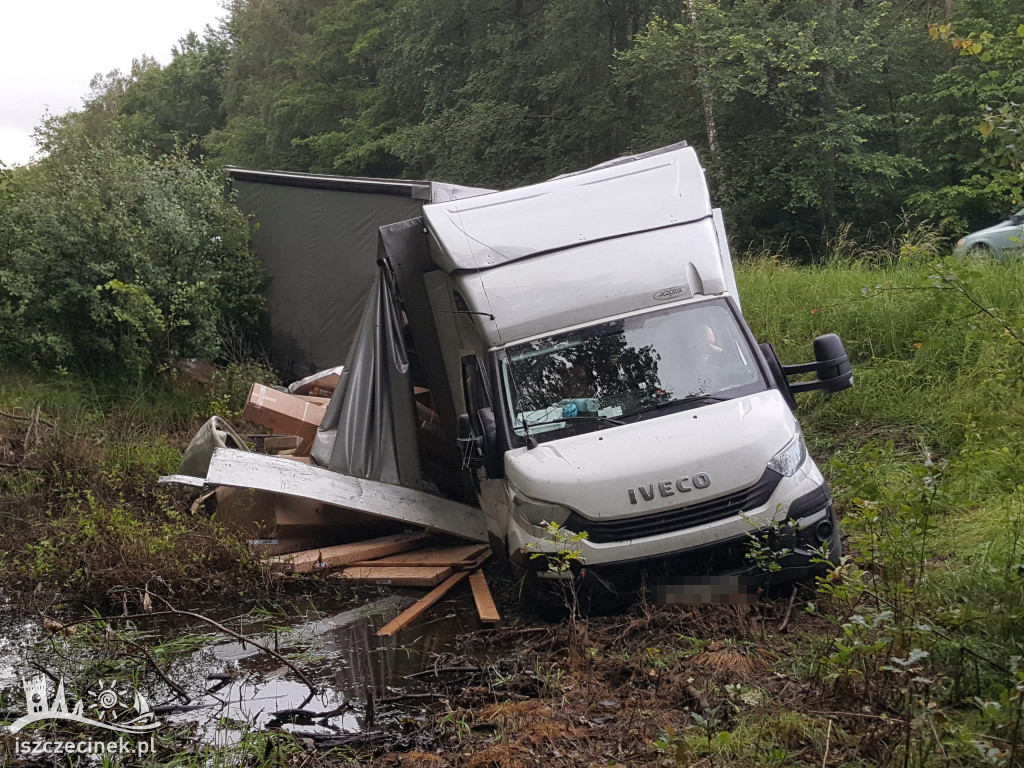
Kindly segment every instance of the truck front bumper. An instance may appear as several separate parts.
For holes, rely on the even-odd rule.
[[[831,501],[821,473],[809,458],[794,476],[783,478],[765,504],[737,515],[699,525],[684,527],[653,536],[601,543],[584,540],[569,545],[552,541],[546,530],[515,515],[511,517],[508,532],[508,550],[512,560],[527,568],[544,569],[545,558],[536,554],[556,555],[566,546],[580,550],[579,560],[585,568],[609,567],[686,555],[706,550],[733,547],[738,543],[750,542],[754,534],[775,522],[781,523],[791,516],[796,517],[794,527],[799,531],[818,525],[826,514],[831,519]]]

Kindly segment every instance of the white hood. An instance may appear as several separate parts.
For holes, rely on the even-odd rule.
[[[526,495],[537,500],[564,505],[592,519],[628,518],[709,500],[750,486],[763,476],[769,460],[791,440],[798,428],[793,414],[776,389],[621,426],[597,429],[592,432],[542,443],[535,449],[518,449],[505,454],[506,478]],[[637,488],[656,488],[665,481],[670,481],[672,494],[665,496],[655,491],[649,501]],[[693,477],[702,473],[711,482],[705,488],[695,487]],[[693,490],[676,493],[679,479],[688,478],[682,485]],[[633,489],[636,503],[631,502],[629,490]]]

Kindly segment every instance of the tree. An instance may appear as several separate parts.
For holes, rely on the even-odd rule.
[[[787,236],[815,241],[836,232],[843,221],[890,221],[898,210],[902,191],[921,164],[903,148],[910,116],[897,109],[900,98],[918,83],[911,58],[916,51],[914,18],[887,2],[866,4],[847,0],[828,0],[824,3],[801,0],[692,0],[690,17],[680,22],[654,21],[640,34],[636,47],[617,56],[617,78],[636,93],[645,122],[639,133],[661,144],[678,138],[680,126],[703,152],[716,198],[734,217],[733,231],[743,238]],[[706,123],[713,103],[715,131],[709,134]],[[711,152],[709,135],[714,136],[718,152]]]

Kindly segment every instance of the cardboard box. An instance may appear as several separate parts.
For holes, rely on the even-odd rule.
[[[268,428],[277,434],[296,435],[303,439],[298,454],[307,454],[313,439],[326,411],[325,407],[311,403],[289,394],[278,391],[257,383],[252,386],[242,415],[245,419]]]
[[[295,395],[299,398],[311,403],[325,407],[329,404],[331,398],[327,397],[307,395]]]

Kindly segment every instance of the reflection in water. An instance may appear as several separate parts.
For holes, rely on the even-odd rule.
[[[300,667],[318,687],[318,693],[305,709],[313,713],[333,712],[329,718],[275,717],[275,713],[300,707],[310,692],[282,663],[248,643],[226,642],[183,653],[164,667],[169,677],[179,683],[193,699],[190,706],[199,708],[159,715],[166,724],[197,726],[199,739],[212,744],[236,743],[244,732],[277,725],[290,730],[325,734],[354,733],[367,729],[367,715],[372,709],[374,729],[397,720],[399,708],[408,714],[408,702],[400,701],[404,695],[430,692],[429,683],[408,676],[432,668],[436,655],[457,652],[464,657],[468,649],[456,645],[456,637],[478,627],[473,603],[464,596],[442,602],[431,612],[432,620],[412,625],[391,638],[377,636],[376,631],[421,595],[397,590],[375,602],[348,606],[316,619],[274,617],[245,625],[244,634],[274,649]],[[56,643],[40,642],[37,620],[25,623],[0,624],[0,647],[8,653],[0,667],[0,695],[4,701],[19,705],[20,673],[26,674],[33,662],[61,672],[78,686],[88,686],[99,659],[87,656],[100,650],[75,647],[75,638],[61,638]],[[181,704],[148,669],[142,677],[148,699],[155,704]],[[149,641],[154,644],[208,629],[204,626],[181,626]],[[211,683],[207,676],[230,675],[228,682]],[[15,631],[37,643],[14,643]],[[35,634],[25,634],[31,625]],[[414,706],[425,702],[413,699]]]

